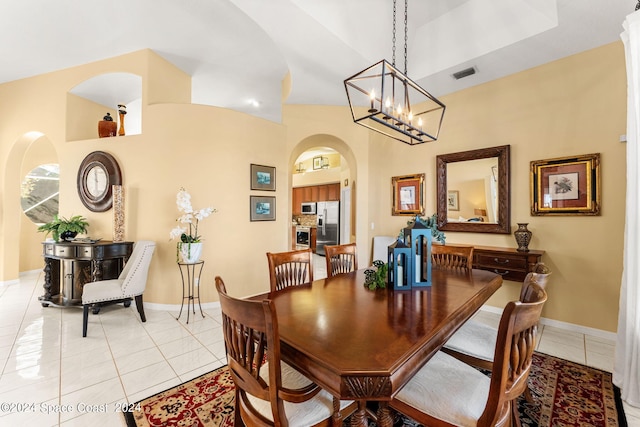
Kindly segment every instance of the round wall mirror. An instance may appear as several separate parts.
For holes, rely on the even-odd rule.
[[[121,172],[118,164],[114,157],[108,153],[100,151],[96,151],[91,153],[85,157],[78,170],[77,183],[79,196],[84,205],[90,210],[94,212],[101,212],[109,210],[112,206],[113,199],[112,192],[112,185],[120,185],[122,182]]]

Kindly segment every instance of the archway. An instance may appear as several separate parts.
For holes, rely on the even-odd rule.
[[[29,165],[28,156],[32,155],[38,159],[33,161],[57,162],[57,152],[53,144],[46,135],[40,132],[34,131],[26,133],[17,139],[11,149],[3,166],[4,171],[1,190],[3,202],[0,220],[0,281],[13,281],[17,279],[21,270],[20,264],[21,254],[26,252],[33,253],[33,243],[38,241],[39,237],[36,233],[28,233],[31,238],[28,242],[24,242],[24,232],[25,223],[34,228],[36,226],[22,214],[20,203],[20,186],[25,166],[28,170]],[[34,264],[26,264],[25,270],[31,269]]]
[[[349,204],[350,212],[348,216],[350,223],[349,231],[350,235],[348,239],[355,241],[356,220],[355,209],[356,204],[355,199],[357,196],[356,187],[357,165],[354,153],[348,145],[341,139],[332,135],[326,134],[317,134],[305,138],[298,143],[292,150],[290,154],[288,176],[289,200],[292,200],[293,173],[296,167],[296,161],[304,152],[320,147],[327,147],[336,151],[344,160],[346,167],[349,171],[349,179],[345,180],[341,180],[341,200],[346,195]],[[289,207],[289,216],[292,216],[291,205]],[[342,239],[342,243],[347,242]]]

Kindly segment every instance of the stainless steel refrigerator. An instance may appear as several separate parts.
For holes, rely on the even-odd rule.
[[[317,220],[316,243],[316,253],[324,256],[325,254],[324,245],[337,245],[339,241],[339,217],[340,219],[339,205],[339,201],[329,201],[325,202],[317,202]]]

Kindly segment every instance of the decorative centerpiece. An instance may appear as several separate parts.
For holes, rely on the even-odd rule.
[[[194,210],[191,204],[191,195],[182,187],[177,194],[176,201],[178,209],[182,214],[176,221],[182,224],[171,230],[170,234],[171,240],[178,238],[181,240],[177,243],[177,261],[181,258],[183,263],[195,263],[200,259],[202,248],[201,236],[198,233],[198,226],[200,221],[217,211],[215,208],[209,207],[197,210]]]
[[[388,270],[387,264],[380,260],[376,260],[372,262],[375,268],[370,268],[365,270],[365,285],[368,289],[373,290],[378,289],[382,289],[386,288],[386,282]]]
[[[416,221],[421,224],[427,228],[431,229],[433,239],[439,242],[444,245],[446,238],[444,233],[437,228],[437,214],[434,213],[431,217],[423,218],[418,215],[414,218],[408,221],[407,222],[407,226],[411,227]],[[398,236],[399,239],[404,239],[404,229],[401,229]]]
[[[89,226],[87,219],[79,215],[73,216],[68,219],[63,217],[59,217],[56,213],[53,220],[38,227],[37,231],[46,233],[47,236],[51,232],[53,238],[57,243],[61,239],[65,241],[71,241],[80,233],[86,233]]]

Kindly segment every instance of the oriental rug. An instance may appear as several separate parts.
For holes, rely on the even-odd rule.
[[[587,426],[591,427],[628,427],[617,388],[612,383],[610,373],[540,353],[535,352],[529,383],[535,402],[529,403],[522,397],[518,399],[521,425],[525,427]],[[197,427],[232,427],[234,419],[234,386],[226,365],[185,383],[138,402],[141,410],[125,414],[128,427],[184,426]],[[421,427],[419,423],[398,415],[395,427]]]

